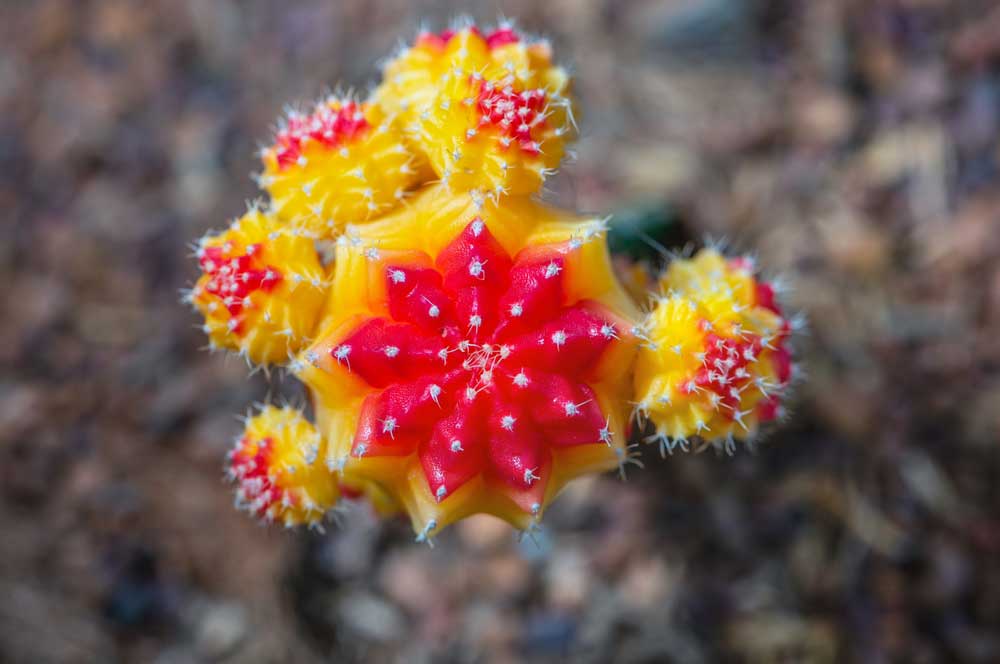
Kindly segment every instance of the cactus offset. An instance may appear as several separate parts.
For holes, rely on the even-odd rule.
[[[280,523],[288,527],[300,525],[319,526],[324,516],[343,499],[367,499],[378,514],[385,516],[399,511],[394,499],[375,485],[358,477],[339,476],[324,465],[323,460],[326,456],[325,442],[316,428],[297,409],[287,406],[280,408],[267,404],[255,415],[246,419],[244,430],[237,439],[227,457],[226,475],[237,484],[235,505],[266,521]]]
[[[280,224],[272,214],[253,208],[221,234],[203,237],[196,251],[202,275],[190,294],[191,303],[206,317],[203,326],[213,346],[237,351],[253,362],[264,364],[284,361],[303,346],[313,333],[325,300],[328,278],[318,258],[312,238]]]
[[[569,78],[563,69],[552,64],[550,46],[545,42],[526,42],[509,26],[503,26],[485,35],[473,26],[440,34],[422,33],[414,44],[386,66],[385,81],[376,93],[386,107],[398,109],[406,120],[411,141],[428,159],[439,179],[457,191],[478,190],[490,196],[534,193],[559,164],[573,131],[572,103],[569,97]]]
[[[315,427],[296,410],[288,407],[265,406],[260,413],[247,419],[244,431],[229,453],[227,475],[238,484],[236,500],[237,505],[261,518],[291,526],[303,524],[319,524],[324,514],[336,504],[340,495],[335,477],[324,468],[321,456],[323,441]]]
[[[569,76],[553,63],[548,43],[528,41],[508,24],[486,32],[469,25],[437,34],[426,32],[385,67],[383,80],[369,101],[327,98],[308,114],[291,114],[263,155],[264,171],[257,180],[271,198],[266,210],[253,209],[223,233],[203,239],[197,253],[203,274],[190,293],[213,347],[232,348],[258,364],[282,364],[306,385],[316,416],[315,427],[294,409],[268,406],[250,420],[228,459],[239,505],[269,522],[316,525],[342,498],[365,498],[381,516],[405,510],[421,542],[467,514],[494,514],[521,529],[532,528],[561,489],[573,478],[634,463],[628,442],[632,409],[650,418],[665,449],[693,438],[728,441],[754,436],[762,424],[779,416],[792,365],[786,345],[789,328],[770,285],[755,278],[749,261],[725,259],[713,249],[674,263],[661,278],[655,307],[644,319],[634,302],[648,291],[652,276],[645,267],[631,266],[624,286],[611,266],[604,220],[574,216],[533,199],[575,135]]]
[[[416,157],[406,148],[400,128],[378,105],[332,97],[318,103],[311,114],[291,113],[277,134],[274,145],[263,151],[264,172],[260,177],[260,183],[270,194],[275,212],[298,227],[309,229],[319,237],[335,237],[346,222],[371,218],[398,205],[417,182]]]
[[[689,439],[696,436],[707,441],[725,441],[731,449],[733,439],[753,439],[761,425],[777,418],[782,413],[782,398],[791,376],[791,355],[787,345],[789,325],[776,301],[773,286],[754,277],[752,261],[745,258],[727,259],[714,249],[703,250],[691,259],[681,259],[672,263],[660,281],[664,295],[658,298],[644,325],[646,338],[635,367],[636,404],[640,413],[649,417],[656,429],[654,437],[667,450],[678,444],[685,448]]]

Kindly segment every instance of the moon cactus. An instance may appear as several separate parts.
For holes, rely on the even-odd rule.
[[[383,80],[368,100],[329,97],[307,114],[290,114],[263,155],[264,171],[258,178],[270,201],[197,245],[201,275],[188,297],[201,314],[212,345],[237,351],[259,365],[282,364],[307,387],[316,424],[296,409],[267,406],[248,421],[229,457],[228,474],[237,484],[237,503],[259,517],[287,525],[316,524],[345,497],[367,497],[381,515],[403,510],[421,541],[467,515],[485,511],[523,530],[533,526],[565,485],[583,474],[624,467],[631,459],[629,439],[650,425],[665,450],[692,440],[711,442],[753,437],[765,423],[779,416],[793,365],[787,343],[791,328],[770,284],[760,279],[747,259],[727,259],[714,249],[674,262],[662,273],[652,309],[644,314],[611,265],[605,220],[550,207],[535,198],[575,133],[569,78],[544,42],[528,41],[508,24],[486,32],[470,26],[437,34],[426,32],[385,66]]]

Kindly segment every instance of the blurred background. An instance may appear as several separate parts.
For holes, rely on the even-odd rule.
[[[821,662],[1000,662],[1000,6],[990,0],[755,0],[428,2],[383,1],[5,0],[0,7],[0,281],[0,661],[9,662]],[[458,11],[488,22],[502,12],[526,29],[547,34],[575,73],[584,122],[576,156],[550,188],[549,199],[588,212],[615,214],[613,243],[635,257],[659,260],[643,233],[671,247],[723,236],[793,284],[792,302],[809,315],[811,334],[800,343],[808,378],[797,393],[790,421],[754,453],[660,456],[647,449],[644,472],[582,480],[555,503],[533,543],[490,518],[469,519],[438,537],[434,550],[415,543],[405,522],[378,523],[359,505],[325,534],[265,529],[234,509],[220,466],[248,402],[298,392],[294,381],[248,376],[241,362],[200,351],[205,341],[177,292],[196,276],[187,243],[238,214],[257,193],[249,177],[284,103],[315,97],[338,83],[364,90],[377,77],[376,63],[425,20],[438,29]]]

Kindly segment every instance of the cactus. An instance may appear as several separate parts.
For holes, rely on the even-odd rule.
[[[282,362],[302,347],[314,330],[326,297],[327,277],[316,252],[313,239],[279,222],[272,213],[253,208],[221,234],[203,237],[195,251],[203,274],[189,294],[189,299],[205,318],[203,328],[209,337],[211,346],[237,351],[251,362],[262,364]]]
[[[247,419],[244,430],[229,453],[227,475],[238,484],[235,504],[261,518],[290,526],[302,524],[320,524],[322,518],[338,501],[340,494],[335,477],[324,468],[320,459],[323,441],[315,427],[296,410],[288,407],[265,406],[258,414]]]
[[[237,484],[235,505],[268,522],[277,522],[289,527],[304,525],[321,528],[322,519],[342,499],[368,499],[379,515],[390,515],[397,511],[397,505],[389,495],[373,484],[360,479],[339,477],[324,466],[325,442],[316,428],[299,410],[290,406],[278,407],[265,404],[257,415],[246,417],[244,428],[227,456],[226,475]]]
[[[427,32],[385,66],[383,81],[368,100],[326,98],[308,115],[290,114],[268,150],[259,182],[271,198],[266,208],[253,208],[226,231],[203,239],[196,250],[203,273],[188,297],[202,315],[212,346],[232,349],[258,364],[282,364],[308,388],[316,425],[295,409],[267,406],[248,422],[229,458],[229,476],[238,482],[237,503],[267,521],[315,525],[344,498],[366,498],[382,516],[404,510],[421,542],[468,514],[487,512],[530,530],[564,486],[580,475],[638,464],[629,445],[633,410],[650,419],[664,451],[689,440],[722,441],[753,437],[764,423],[779,416],[792,362],[786,344],[790,328],[769,284],[755,277],[752,264],[711,250],[672,263],[660,277],[654,308],[644,317],[635,301],[655,279],[646,267],[631,267],[623,285],[611,265],[605,219],[579,216],[541,203],[533,197],[558,164],[574,131],[569,77],[553,63],[547,43],[527,41],[509,24],[487,32],[468,25],[438,34]]]
[[[270,195],[274,212],[299,227],[308,229],[319,237],[333,238],[337,235],[346,221],[371,218],[395,206],[417,182],[416,158],[406,146],[396,121],[378,106],[333,96],[321,101],[310,114],[290,113],[277,133],[274,144],[263,151],[262,157],[265,169],[258,181]]]
[[[773,285],[754,276],[754,262],[747,258],[728,259],[715,249],[704,249],[691,259],[674,260],[659,282],[662,291],[644,324],[644,343],[636,363],[635,380],[637,411],[651,420],[656,430],[652,439],[660,443],[662,452],[678,445],[684,448],[695,435],[708,442],[724,442],[731,451],[735,439],[753,440],[762,425],[779,417],[783,412],[782,399],[791,377],[791,355],[787,342],[791,326],[776,301]]]
[[[405,210],[368,225],[351,228],[336,252],[336,310],[297,365],[297,374],[314,394],[319,425],[329,441],[329,465],[377,482],[406,506],[418,532],[428,535],[472,511],[489,511],[524,529],[566,482],[581,473],[616,467],[623,454],[628,391],[627,374],[635,344],[630,332],[637,312],[612,274],[601,221],[574,218],[524,198],[485,204],[468,195],[453,195],[437,184],[425,190]]]
[[[478,190],[490,196],[535,193],[559,164],[573,132],[573,116],[568,74],[551,62],[551,49],[546,42],[526,42],[507,24],[485,35],[473,26],[436,35],[422,32],[414,45],[395,58],[385,67],[385,81],[375,94],[384,106],[398,110],[406,120],[411,143],[426,157],[438,178],[456,191]]]

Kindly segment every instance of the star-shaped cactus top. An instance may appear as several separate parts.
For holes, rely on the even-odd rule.
[[[524,528],[569,479],[585,471],[616,466],[623,458],[625,415],[621,408],[633,346],[631,305],[611,274],[599,223],[564,218],[529,200],[501,208],[475,204],[470,197],[444,197],[439,189],[425,193],[407,214],[358,229],[359,235],[341,243],[337,255],[338,284],[330,310],[337,312],[299,362],[299,375],[314,391],[319,422],[331,442],[330,464],[378,482],[407,507],[418,531],[429,533],[472,511],[492,512]]]

